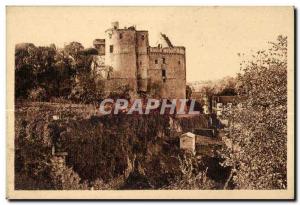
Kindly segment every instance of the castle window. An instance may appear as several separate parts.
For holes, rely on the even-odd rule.
[[[158,60],[156,58],[155,60],[155,64],[158,64]]]
[[[124,38],[123,37],[122,33],[120,33],[119,36],[120,39]]]
[[[110,53],[113,53],[113,45],[110,45]]]
[[[163,64],[167,63],[165,62],[165,58],[162,58],[163,62]]]
[[[144,35],[142,35],[141,38],[143,41],[145,39]]]
[[[179,66],[181,63],[179,60],[178,62]]]

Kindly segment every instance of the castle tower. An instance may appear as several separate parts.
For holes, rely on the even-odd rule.
[[[100,38],[95,44],[99,46],[100,52],[98,53],[103,53],[100,48],[105,46],[105,66],[108,71],[107,88],[109,91],[116,90],[122,86],[129,85],[131,89],[136,95],[138,91],[147,92],[147,86],[151,89],[153,87],[158,90],[161,97],[171,99],[186,99],[186,69],[185,48],[181,46],[177,46],[173,45],[170,39],[164,34],[160,34],[163,42],[156,47],[150,47],[149,42],[148,31],[139,31],[133,26],[121,29],[118,22],[113,22],[110,29],[106,30],[106,37],[104,42]]]
[[[137,74],[138,90],[141,91],[147,91],[147,79],[148,75],[147,75],[149,67],[149,48],[148,31],[137,31],[136,36],[137,59]]]
[[[159,84],[161,88],[160,95],[165,98],[174,99],[186,99],[186,71],[185,52],[185,48],[178,46],[167,47],[163,47],[157,46],[159,47],[150,47],[149,62],[148,78],[151,80],[150,84],[154,83]]]
[[[113,71],[110,76],[112,80],[114,79],[117,85],[116,86],[129,85],[131,89],[137,91],[137,65],[136,42],[136,31],[134,27],[130,27],[125,29],[119,29],[119,22],[113,22],[112,27],[106,31],[105,48],[105,64],[111,67]]]

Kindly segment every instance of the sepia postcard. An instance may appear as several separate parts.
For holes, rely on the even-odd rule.
[[[7,72],[7,194],[8,200],[37,199],[66,199],[153,200],[248,199],[291,200],[295,199],[294,79],[294,6],[276,7],[148,7],[8,6],[6,10]]]

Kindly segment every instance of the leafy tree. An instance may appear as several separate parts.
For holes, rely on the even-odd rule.
[[[104,82],[102,81],[96,81],[95,78],[88,73],[84,74],[76,75],[77,79],[69,97],[72,101],[79,103],[95,103],[102,99],[104,95]]]
[[[230,166],[234,169],[230,177],[239,189],[285,189],[287,186],[287,90],[287,37],[279,36],[276,42],[270,42],[271,47],[267,50],[262,50],[258,51],[250,57],[243,55],[246,60],[242,60],[241,67],[242,72],[238,77],[239,92],[246,98],[237,106],[227,111],[227,116],[230,124],[227,133],[228,137],[226,141],[228,148],[226,151],[224,166]]]
[[[96,73],[91,70],[91,66],[95,53],[93,49],[85,49],[79,42],[72,42],[61,49],[57,49],[54,43],[47,47],[37,47],[32,44],[26,43],[16,45],[15,56],[15,74],[16,84],[15,88],[16,98],[19,99],[19,98],[42,101],[52,101],[52,99],[56,100],[58,98],[75,100],[73,101],[78,102],[89,103],[97,101],[103,97],[104,87],[103,81],[98,79]]]
[[[189,99],[190,99],[192,94],[192,90],[190,86],[186,85],[186,98]]]
[[[72,42],[64,47],[64,53],[70,56],[71,59],[73,59],[73,65],[75,68],[75,80],[72,85],[71,91],[69,97],[72,100],[76,102],[93,103],[98,101],[104,97],[104,84],[103,80],[99,79],[97,73],[91,69],[94,57],[97,53],[92,49],[85,49],[80,43],[76,42]]]
[[[15,48],[15,94],[16,98],[25,98],[28,94],[29,90],[35,86],[35,78],[33,74],[34,66],[33,60],[34,56],[34,52],[37,48],[32,44],[27,43],[23,43],[21,44],[17,44]]]
[[[80,58],[80,52],[84,50],[84,48],[82,44],[78,42],[74,42],[74,41],[64,46],[64,50],[67,55],[69,55],[76,61],[79,56]]]
[[[56,50],[55,61],[54,69],[54,73],[56,77],[53,76],[53,82],[55,86],[56,84],[56,90],[54,94],[54,96],[60,97],[67,98],[70,93],[75,82],[76,66],[75,68],[74,61],[67,55],[66,55],[64,51],[60,50]]]
[[[34,96],[37,91],[43,91],[43,96],[37,99],[48,100],[52,97],[65,97],[69,95],[72,84],[75,69],[70,58],[61,51],[56,49],[56,46],[53,44],[48,47],[37,47],[32,44],[24,43],[22,44],[17,44],[15,52],[15,74],[16,84],[15,88],[16,92],[16,98],[31,98],[31,100],[35,100],[33,96]]]
[[[234,88],[226,87],[222,90],[222,91],[217,94],[217,95],[224,96],[233,96],[237,95],[237,93],[235,89]]]

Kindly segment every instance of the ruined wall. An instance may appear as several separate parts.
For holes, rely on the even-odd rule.
[[[153,83],[157,83],[162,86],[161,95],[165,98],[185,98],[186,96],[185,90],[186,80],[186,70],[185,55],[185,51],[184,47],[164,48],[150,47],[150,58],[148,74],[149,80]]]
[[[95,39],[93,42],[94,47],[97,49],[99,57],[100,56],[104,56],[105,54],[105,39]]]

